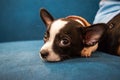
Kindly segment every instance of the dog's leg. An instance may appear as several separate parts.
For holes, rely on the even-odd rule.
[[[96,45],[89,47],[84,47],[81,52],[81,56],[86,57],[90,57],[92,53],[92,52],[96,51],[98,47],[98,42]]]

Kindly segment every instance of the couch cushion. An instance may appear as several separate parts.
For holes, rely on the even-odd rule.
[[[93,20],[96,13],[98,9],[98,4],[100,0],[76,0],[78,1],[72,0],[0,0],[0,42],[18,41],[23,40],[37,40],[42,39],[45,29],[44,25],[39,16],[39,12],[40,8],[45,8],[56,18],[65,17],[69,15],[77,15],[81,16],[85,18],[90,22],[92,23]]]
[[[43,41],[23,41],[19,42],[14,42],[4,43],[0,43],[0,80],[120,80],[120,57],[103,53],[104,52],[95,52],[92,56],[91,58],[79,58],[66,60],[61,62],[53,63],[43,62],[39,57],[39,50],[42,45],[43,45]]]

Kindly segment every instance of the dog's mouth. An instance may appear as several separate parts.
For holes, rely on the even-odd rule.
[[[55,57],[51,58],[49,56],[47,57],[42,57],[40,53],[39,55],[42,60],[42,61],[47,62],[60,62],[66,60],[73,58],[72,57],[68,55],[59,55],[59,57],[57,58],[53,58]]]
[[[61,56],[61,61],[67,60],[73,58],[71,56],[67,55],[61,55],[60,58]]]

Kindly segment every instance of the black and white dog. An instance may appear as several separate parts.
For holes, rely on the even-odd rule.
[[[77,56],[81,56],[90,57],[92,52],[94,52],[98,47],[98,41],[100,41],[100,46],[104,46],[104,49],[103,47],[99,48],[99,50],[109,52],[110,49],[106,50],[104,50],[106,46],[106,44],[108,44],[105,37],[109,35],[109,30],[107,29],[111,28],[106,24],[102,24],[104,23],[91,25],[83,18],[78,16],[69,16],[65,18],[56,19],[56,21],[52,16],[47,10],[43,9],[40,10],[40,15],[47,28],[44,37],[44,43],[45,43],[42,47],[40,51],[40,55],[43,60],[46,61],[60,61],[69,58]],[[107,37],[108,39],[110,38],[108,37]],[[119,32],[120,34],[120,31]],[[120,39],[119,40],[120,42]]]

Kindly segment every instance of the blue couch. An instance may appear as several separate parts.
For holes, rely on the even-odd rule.
[[[39,17],[39,12],[40,8],[44,7],[45,8],[53,14],[55,18],[64,17],[68,16],[69,15],[79,15],[85,18],[90,22],[92,23],[94,19],[94,17],[98,9],[98,6],[99,0],[48,0],[0,0],[0,80],[120,80],[120,57],[118,56],[112,55],[102,52],[97,51],[93,53],[92,57],[88,58],[79,58],[71,59],[60,62],[55,63],[43,62],[39,57],[39,51],[41,47],[43,44],[42,38],[45,30],[45,26]]]

